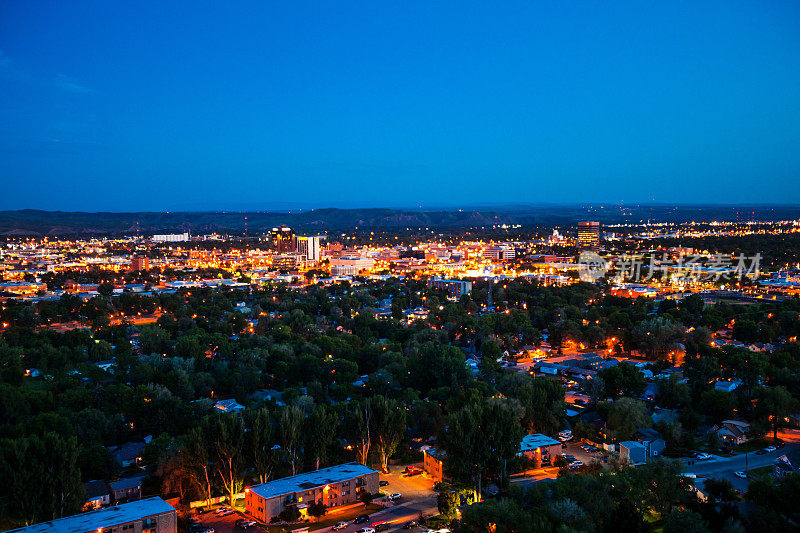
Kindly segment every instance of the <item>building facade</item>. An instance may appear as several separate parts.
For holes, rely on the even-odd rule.
[[[129,503],[118,505],[63,518],[32,525],[10,531],[14,533],[177,533],[177,513],[175,509],[158,496]]]
[[[190,240],[190,235],[187,231],[187,233],[177,234],[165,234],[153,235],[152,240],[155,242],[186,242]]]
[[[150,269],[149,258],[146,256],[134,256],[131,260],[131,271],[146,271]]]
[[[463,295],[469,295],[472,289],[472,282],[457,280],[450,280],[442,278],[435,278],[433,277],[428,279],[427,285],[431,288],[447,291],[449,297],[458,298]]]
[[[326,235],[316,235],[312,236],[297,236],[297,253],[304,254],[307,260],[313,262],[319,262],[322,258],[322,242],[326,239]]]
[[[433,448],[428,449],[423,451],[424,456],[423,465],[424,471],[433,479],[434,483],[442,482],[444,478],[444,452],[441,452]]]
[[[270,237],[275,250],[279,253],[284,253],[295,252],[296,250],[295,232],[290,227],[283,225],[271,229]]]
[[[250,487],[245,489],[245,507],[248,514],[257,520],[268,523],[272,517],[277,516],[287,507],[295,507],[303,514],[309,503],[317,501],[330,508],[358,502],[363,492],[374,494],[379,493],[379,472],[358,463],[352,462],[280,479]]]
[[[599,248],[600,234],[600,225],[598,221],[580,221],[578,224],[578,248],[586,250],[595,250]]]

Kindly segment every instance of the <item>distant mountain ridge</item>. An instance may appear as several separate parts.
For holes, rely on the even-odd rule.
[[[237,233],[245,229],[245,216],[249,233],[261,233],[281,224],[289,225],[299,232],[364,229],[444,228],[450,229],[484,227],[499,224],[541,225],[560,226],[575,224],[579,220],[598,220],[605,224],[646,221],[674,222],[724,220],[795,220],[800,218],[800,206],[674,206],[652,205],[629,206],[547,205],[546,206],[457,209],[420,210],[377,208],[344,209],[332,208],[310,210],[293,213],[261,211],[233,212],[99,212],[95,213],[33,210],[0,211],[0,236],[76,236],[167,233],[188,231],[195,234],[216,232],[223,233]]]

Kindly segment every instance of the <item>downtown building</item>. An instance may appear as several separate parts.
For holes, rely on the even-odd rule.
[[[298,236],[296,239],[296,246],[297,252],[304,255],[308,261],[316,263],[320,261],[322,257],[322,242],[328,238],[324,235],[315,235],[313,236]]]
[[[579,248],[583,250],[596,250],[599,248],[600,236],[600,223],[597,221],[580,221],[578,224],[578,236],[577,243]]]

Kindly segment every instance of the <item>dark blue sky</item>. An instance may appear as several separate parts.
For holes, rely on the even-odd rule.
[[[500,202],[799,202],[800,192],[800,1],[538,2],[321,2],[96,2],[24,0],[0,2],[0,209],[36,208],[69,210],[258,209],[278,204],[360,206],[455,205]]]

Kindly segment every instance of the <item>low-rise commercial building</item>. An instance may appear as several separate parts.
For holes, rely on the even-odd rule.
[[[280,479],[250,487],[245,490],[245,498],[246,512],[254,518],[263,522],[269,522],[271,518],[277,516],[287,507],[296,507],[302,514],[311,502],[320,502],[327,507],[334,507],[357,502],[363,492],[375,494],[379,491],[379,472],[358,463],[352,462]]]

